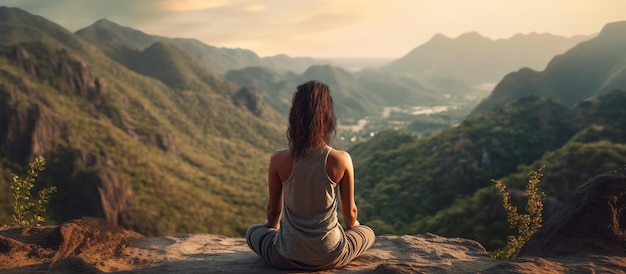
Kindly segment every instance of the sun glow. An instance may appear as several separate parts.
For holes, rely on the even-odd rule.
[[[211,9],[221,7],[227,5],[231,1],[225,0],[214,0],[210,1],[196,0],[166,0],[159,3],[165,10],[177,12],[181,12],[197,10]]]

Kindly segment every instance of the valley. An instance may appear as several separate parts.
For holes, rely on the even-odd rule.
[[[474,92],[468,93],[465,97],[455,100],[451,99],[443,105],[426,106],[422,105],[412,106],[402,106],[384,107],[380,113],[363,117],[359,119],[344,119],[338,118],[337,134],[333,144],[339,148],[350,150],[348,149],[356,143],[366,141],[373,137],[379,132],[391,130],[398,131],[406,131],[419,136],[425,137],[443,129],[454,126],[461,122],[474,108],[480,101],[489,95],[488,91],[481,89],[475,89]]]
[[[626,164],[626,38],[626,21],[607,24],[597,35],[566,37],[544,34],[519,34],[508,39],[492,40],[472,31],[453,39],[439,34],[397,60],[329,60],[282,55],[261,57],[251,50],[214,47],[193,39],[156,36],[104,19],[73,32],[47,19],[16,8],[0,7],[0,148],[0,224],[11,220],[10,174],[21,172],[34,157],[45,156],[48,165],[37,181],[42,186],[56,185],[59,191],[51,199],[48,219],[51,224],[85,216],[102,218],[148,236],[201,233],[241,237],[250,224],[263,222],[267,197],[267,162],[273,150],[286,146],[285,129],[292,95],[297,85],[312,79],[329,84],[339,125],[333,147],[348,150],[354,159],[358,186],[355,193],[361,222],[369,224],[379,234],[412,234],[430,232],[444,236],[477,239],[489,249],[501,247],[510,231],[491,179],[503,180],[515,194],[523,191],[529,171],[545,165],[545,180],[538,186],[546,191],[545,218],[581,183],[589,177]],[[521,206],[524,196],[514,195],[514,202]]]

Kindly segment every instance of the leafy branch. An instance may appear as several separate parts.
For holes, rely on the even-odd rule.
[[[518,213],[518,208],[510,203],[510,195],[505,186],[500,181],[492,180],[503,199],[503,206],[507,214],[507,220],[511,228],[517,230],[517,235],[511,235],[507,237],[507,244],[505,248],[497,250],[491,253],[491,256],[498,259],[512,259],[517,255],[523,246],[530,238],[542,225],[542,216],[543,204],[542,200],[545,196],[544,192],[539,193],[538,184],[543,176],[543,172],[544,167],[529,172],[529,179],[526,187],[527,201],[525,209],[528,214],[522,214]]]
[[[35,180],[38,176],[45,168],[46,163],[44,157],[38,156],[33,162],[29,164],[29,169],[24,177],[13,174],[11,174],[12,180],[10,186],[14,199],[12,224],[20,226],[39,226],[45,222],[43,215],[46,211],[46,207],[50,200],[52,193],[56,192],[57,188],[54,186],[47,187],[42,189],[38,192],[38,198],[35,202],[31,200],[31,191],[34,186]]]

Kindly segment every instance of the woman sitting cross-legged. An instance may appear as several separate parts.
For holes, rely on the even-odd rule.
[[[343,267],[370,248],[375,240],[375,232],[365,225],[360,225],[357,219],[357,209],[354,198],[354,170],[351,157],[347,152],[331,148],[328,144],[335,131],[336,122],[334,114],[332,98],[327,85],[316,81],[311,81],[299,85],[294,95],[289,116],[289,126],[287,133],[289,148],[274,152],[271,157],[268,175],[269,197],[266,222],[249,228],[246,235],[247,242],[251,249],[272,266],[279,269],[302,270],[316,271]],[[337,213],[338,202],[345,225],[345,229],[339,224]]]

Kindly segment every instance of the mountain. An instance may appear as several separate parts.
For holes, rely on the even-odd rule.
[[[205,70],[195,68],[184,72],[174,67],[170,64],[154,64],[154,59],[162,62],[163,58],[153,58],[147,54],[155,49],[155,43],[157,48],[162,48],[164,44],[170,44],[189,54],[193,59],[205,64],[212,71],[225,72],[224,78],[248,90],[262,93],[263,100],[269,105],[284,114],[288,113],[290,102],[294,87],[303,82],[315,79],[326,83],[330,86],[335,98],[337,114],[341,117],[360,117],[382,111],[375,91],[362,87],[351,73],[341,68],[327,65],[315,65],[316,61],[312,59],[296,59],[283,55],[279,55],[274,58],[259,58],[252,51],[242,50],[220,49],[203,44],[196,40],[177,38],[173,39],[151,35],[126,27],[120,26],[103,18],[90,26],[75,32],[80,36],[97,44],[113,59],[140,73],[163,80],[178,77],[166,70],[179,71],[188,79],[188,75],[195,75]],[[161,75],[148,75],[137,66],[143,66],[148,69],[158,66],[162,66]],[[283,65],[288,64],[300,64],[302,67],[296,68]],[[306,69],[301,69],[306,65]],[[302,70],[301,74],[297,73]]]
[[[267,104],[286,116],[289,112],[291,105],[291,98],[298,84],[302,83],[299,76],[292,72],[282,73],[266,67],[257,66],[253,66],[237,70],[230,70],[224,75],[224,79],[232,82],[242,87],[255,90],[260,93]],[[341,107],[336,105],[336,109]]]
[[[14,41],[33,40],[37,40],[55,43],[62,43],[73,49],[84,49],[84,45],[79,40],[75,38],[73,34],[59,25],[40,16],[30,14],[22,10],[15,8],[9,8],[4,6],[0,6],[0,30],[2,33],[0,40],[3,43]]]
[[[336,115],[342,119],[361,117],[376,114],[382,111],[381,105],[387,103],[377,96],[376,92],[363,86],[353,74],[341,68],[328,65],[313,65],[300,75],[292,72],[282,73],[266,67],[250,67],[239,70],[232,70],[225,74],[225,79],[238,84],[240,86],[256,90],[263,95],[263,100],[286,116],[288,114],[291,103],[291,99],[297,85],[310,80],[318,80],[328,85],[334,100],[334,106]]]
[[[569,106],[573,106],[586,98],[605,93],[614,89],[626,89],[626,21],[607,24],[595,38],[581,43],[564,53],[553,58],[542,72],[526,68],[514,72],[507,75],[499,82],[490,95],[481,102],[472,113],[480,112],[500,106],[524,96],[533,95],[545,96]]]
[[[225,73],[229,70],[240,69],[250,66],[263,66],[279,70],[302,72],[310,65],[323,63],[323,61],[310,58],[293,58],[283,54],[269,57],[260,57],[252,51],[244,49],[219,48],[214,46],[210,46],[195,39],[175,38],[171,38],[154,35],[150,35],[135,29],[119,25],[106,19],[100,19],[93,24],[85,28],[79,30],[75,33],[85,39],[106,47],[105,52],[114,56],[116,51],[121,49],[142,50],[156,42],[165,42],[173,44],[180,48],[203,66],[216,74],[220,75]]]
[[[500,196],[491,182],[495,178],[506,183],[517,207],[524,208],[522,193],[527,183],[529,171],[545,166],[543,180],[538,187],[548,195],[544,202],[544,221],[562,203],[572,190],[595,174],[626,165],[626,136],[623,131],[625,114],[626,91],[614,91],[581,103],[571,109],[552,100],[535,96],[525,97],[502,107],[479,113],[466,119],[456,127],[450,128],[427,138],[420,138],[407,133],[392,131],[379,134],[370,140],[353,146],[350,150],[355,163],[357,201],[362,222],[370,224],[378,233],[407,234],[430,232],[449,237],[460,237],[476,239],[491,250],[502,247],[511,231],[508,227]]]
[[[134,64],[152,63],[150,59],[138,60],[155,43],[160,42],[174,45],[197,61],[216,75],[222,75],[227,80],[236,84],[247,91],[259,92],[262,101],[284,115],[288,114],[291,97],[295,87],[300,83],[314,79],[329,84],[335,98],[335,108],[341,124],[354,124],[365,117],[380,119],[385,109],[394,106],[400,106],[408,108],[417,106],[424,107],[447,105],[461,110],[455,116],[465,116],[478,102],[476,98],[483,98],[485,93],[452,77],[415,78],[398,75],[372,69],[353,72],[337,66],[322,64],[331,61],[317,60],[306,58],[291,58],[285,55],[280,55],[272,57],[260,58],[250,51],[239,49],[219,49],[192,39],[168,38],[147,34],[131,28],[121,26],[102,18],[90,26],[75,32],[80,36],[99,45],[109,57],[144,75],[150,76],[139,70]],[[162,80],[172,77],[162,74]]]
[[[359,187],[360,207],[363,213],[363,221],[373,225],[412,222],[418,216],[428,216],[450,205],[458,196],[471,195],[478,189],[490,185],[490,178],[498,178],[511,174],[519,164],[529,164],[540,157],[546,151],[553,150],[565,144],[578,129],[571,112],[567,108],[552,101],[536,97],[530,97],[496,110],[465,120],[459,125],[427,138],[418,138],[411,142],[407,142],[406,138],[395,137],[398,133],[376,136],[370,141],[388,144],[402,139],[402,144],[393,145],[392,148],[381,148],[365,144],[357,144],[349,150],[354,157]],[[398,231],[387,231],[385,227],[378,227],[384,234]]]
[[[352,147],[350,151],[355,162],[357,188],[356,192],[362,221],[369,224],[379,233],[404,234],[430,232],[445,236],[476,239],[492,250],[503,247],[507,236],[513,232],[508,228],[501,198],[490,180],[497,179],[506,184],[516,206],[522,210],[525,202],[524,191],[530,171],[545,166],[543,180],[538,187],[548,195],[544,201],[544,220],[550,217],[571,191],[592,176],[626,165],[626,136],[624,132],[626,112],[626,88],[623,84],[625,46],[624,21],[606,25],[595,38],[582,42],[562,55],[554,57],[542,73],[526,68],[508,75],[498,84],[490,96],[479,105],[474,113],[455,126],[426,137],[419,137],[397,131],[385,132]]]
[[[7,34],[0,42],[0,202],[0,223],[9,222],[11,209],[10,173],[19,173],[36,156],[43,155],[47,161],[46,169],[37,179],[37,187],[56,185],[59,191],[52,196],[49,212],[50,221],[57,222],[84,216],[100,217],[146,235],[160,235],[192,232],[242,236],[249,224],[260,221],[264,215],[265,187],[262,183],[268,158],[272,150],[285,145],[284,124],[277,121],[279,115],[261,101],[257,92],[243,89],[208,72],[191,57],[169,42],[156,42],[137,52],[123,64],[108,55],[108,45],[88,41],[45,19],[14,8],[0,7],[0,29]]]
[[[272,58],[259,58],[253,52],[246,50],[219,49],[191,39],[169,38],[146,34],[134,29],[118,25],[102,18],[90,26],[75,32],[80,36],[99,45],[111,58],[142,74],[148,75],[137,67],[141,65],[150,68],[164,64],[153,64],[152,60],[163,60],[159,58],[152,58],[145,53],[152,51],[155,43],[174,45],[210,70],[219,74],[224,73],[224,78],[248,90],[259,92],[267,104],[282,113],[287,115],[294,87],[303,82],[315,79],[328,84],[333,92],[337,114],[344,119],[356,120],[369,115],[379,115],[385,106],[398,105],[435,105],[450,101],[449,95],[462,93],[461,98],[468,92],[472,92],[473,88],[457,83],[450,85],[451,81],[439,79],[414,80],[382,72],[366,71],[356,74],[336,66],[320,64],[322,60],[291,58],[285,55],[279,55]],[[162,80],[175,77],[164,69],[162,74],[155,77]],[[194,75],[201,71],[197,68],[182,74]]]
[[[507,39],[492,40],[483,36],[476,32],[463,33],[458,38],[450,38],[440,34],[435,35],[427,42],[417,47],[404,56],[382,67],[381,69],[397,74],[417,76],[422,77],[426,76],[433,77],[453,77],[469,84],[478,86],[487,83],[496,83],[506,74],[524,67],[536,69],[543,69],[549,60],[554,56],[562,53],[579,43],[590,38],[586,36],[576,36],[568,38],[554,35],[533,33],[527,34],[518,34]]]
[[[524,69],[506,76],[489,97],[482,102],[474,113],[455,126],[425,138],[401,132],[386,132],[349,149],[355,161],[358,186],[357,195],[363,222],[370,224],[377,232],[398,234],[431,232],[450,237],[464,237],[478,240],[491,250],[502,247],[511,231],[506,222],[506,215],[501,206],[501,198],[490,181],[496,178],[507,185],[513,201],[520,209],[525,206],[523,192],[528,180],[528,173],[545,165],[543,180],[538,187],[548,195],[544,202],[544,221],[560,205],[571,191],[591,176],[626,165],[626,136],[624,132],[626,112],[626,88],[622,85],[624,66],[624,22],[617,22],[606,25],[596,37],[580,44],[552,60],[543,72]]]
[[[469,105],[465,114],[478,103],[477,98],[483,98],[485,92],[469,86],[455,79],[419,79],[391,74],[383,71],[373,70],[365,70],[357,72],[350,72],[342,68],[330,65],[313,65],[301,74],[290,72],[281,72],[265,67],[249,67],[239,70],[232,70],[226,73],[224,78],[240,86],[253,89],[261,93],[265,102],[283,114],[288,114],[294,87],[303,82],[311,80],[317,80],[328,84],[334,99],[335,110],[341,122],[350,124],[367,117],[375,117],[379,119],[383,116],[385,108],[396,107],[404,107],[450,105]]]

